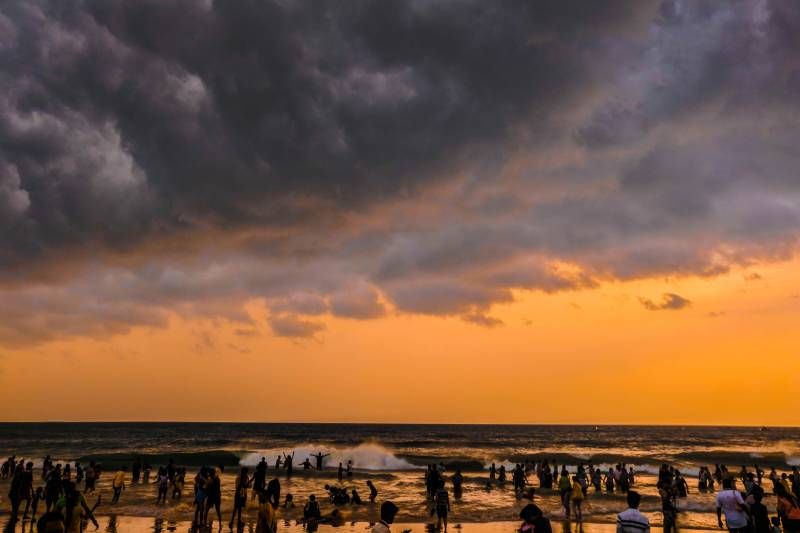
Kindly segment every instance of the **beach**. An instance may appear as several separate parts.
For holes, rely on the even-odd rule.
[[[190,522],[117,515],[112,516],[98,516],[99,530],[108,533],[144,533],[170,531],[194,531]],[[464,533],[513,533],[519,526],[518,522],[487,522],[485,523],[453,523],[448,530]],[[616,525],[586,522],[581,525],[565,523],[553,523],[553,531],[559,533],[616,533]],[[370,531],[370,524],[363,522],[348,522],[339,526],[321,525],[317,531],[321,533],[362,533]],[[392,527],[392,533],[400,533],[405,530],[411,530],[411,533],[431,533],[431,525],[426,523],[394,523]],[[306,529],[300,524],[279,520],[277,530],[286,533],[305,533]],[[255,527],[253,523],[246,523],[243,531],[252,532]],[[688,528],[681,528],[682,533],[690,533],[695,530]],[[6,521],[0,518],[0,525],[6,526]],[[20,525],[14,531],[23,532]],[[90,526],[88,531],[92,531],[94,526]],[[206,531],[216,531],[216,527]],[[222,531],[228,531],[226,527]]]
[[[339,508],[345,522],[376,522],[379,518],[379,505],[372,504],[335,506],[327,501],[324,484],[340,486],[349,490],[356,488],[365,500],[367,493],[364,479],[371,479],[380,492],[378,502],[388,499],[400,506],[398,521],[413,523],[423,523],[429,520],[430,507],[427,501],[421,472],[383,472],[379,474],[356,472],[353,477],[338,483],[335,470],[321,475],[305,475],[300,471],[288,479],[282,471],[279,477],[282,495],[291,492],[296,503],[294,508],[280,508],[279,517],[292,521],[302,519],[302,507],[312,493],[318,497],[323,515]],[[187,484],[181,500],[168,500],[167,505],[156,505],[156,484],[129,484],[117,505],[110,506],[112,472],[105,472],[98,482],[97,491],[103,498],[98,514],[113,513],[124,516],[157,518],[177,522],[191,520],[193,511],[191,472],[187,475]],[[489,476],[477,474],[465,477],[463,498],[452,500],[451,516],[454,522],[466,523],[502,522],[516,519],[521,508],[529,502],[516,498],[510,482],[495,484],[491,490],[484,489]],[[680,520],[685,527],[701,529],[716,527],[714,493],[699,493],[694,489],[688,497],[680,500],[681,515]],[[621,494],[595,494],[591,488],[584,506],[585,522],[614,524],[617,513],[625,509],[625,496]],[[651,475],[641,475],[634,486],[643,496],[641,508],[654,525],[661,523],[660,503],[655,486],[656,478]],[[537,490],[535,501],[552,521],[563,518],[557,491],[549,489]],[[222,478],[222,501],[223,521],[228,522],[233,504],[234,473],[225,471]],[[3,497],[0,506],[4,513],[8,511],[7,493],[8,481],[2,481],[0,485]],[[247,510],[254,518],[257,508],[257,501],[250,499]],[[89,494],[85,497],[91,506],[96,499],[96,495]],[[769,496],[765,502],[774,509],[774,502]]]
[[[519,510],[528,502],[515,493],[510,478],[504,483],[491,479],[487,468],[493,463],[511,468],[513,460],[546,457],[573,472],[578,464],[590,462],[606,471],[614,460],[631,465],[636,473],[633,488],[642,495],[641,509],[655,528],[662,524],[661,501],[656,487],[658,463],[667,462],[681,469],[690,487],[687,496],[677,499],[679,529],[716,529],[715,492],[698,490],[696,475],[699,465],[725,461],[734,473],[741,467],[731,459],[746,460],[749,468],[758,461],[766,471],[770,461],[778,462],[778,472],[789,472],[793,461],[791,442],[798,430],[785,429],[766,436],[757,428],[696,428],[668,433],[661,428],[528,427],[506,426],[370,426],[288,425],[98,424],[28,425],[10,424],[0,442],[2,453],[33,461],[35,487],[43,483],[39,473],[43,456],[50,453],[55,463],[73,463],[78,460],[84,467],[92,460],[103,466],[96,493],[85,496],[91,506],[99,495],[103,496],[96,515],[117,517],[115,528],[121,531],[151,530],[158,524],[172,524],[180,530],[193,518],[193,478],[202,465],[221,466],[222,520],[227,525],[232,507],[236,475],[244,465],[251,474],[262,456],[268,459],[267,479],[279,479],[282,505],[286,494],[292,494],[296,506],[279,508],[278,517],[290,529],[301,519],[303,506],[313,494],[318,499],[323,516],[338,508],[344,523],[360,530],[379,519],[379,503],[391,499],[400,509],[396,521],[422,528],[431,520],[424,479],[425,464],[441,464],[450,491],[450,477],[459,469],[464,477],[462,497],[451,497],[451,525],[480,533],[491,527],[509,531],[518,520]],[[597,532],[614,525],[617,514],[626,508],[625,495],[620,492],[608,493],[590,487],[583,507],[585,527]],[[182,497],[157,506],[155,473],[170,459],[188,470]],[[565,523],[557,489],[540,488],[535,475],[529,474],[530,485],[536,489],[535,502],[555,525]],[[333,506],[326,495],[325,484],[358,491],[365,504]],[[117,467],[128,466],[126,489],[117,504],[111,505],[111,481]],[[154,466],[148,483],[131,483],[130,466],[135,457]],[[318,450],[327,453],[324,470],[304,469],[300,462]],[[284,468],[274,469],[274,462],[280,452],[296,454],[291,477]],[[0,480],[0,516],[8,520],[8,480]],[[353,460],[353,474],[338,480],[337,463]],[[776,503],[765,477],[765,503],[772,514]],[[366,482],[371,481],[379,492],[376,504],[369,504]],[[249,498],[245,513],[251,521],[256,515],[257,501]],[[783,439],[782,449],[776,446],[776,435]]]

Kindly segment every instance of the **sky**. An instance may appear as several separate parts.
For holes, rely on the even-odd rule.
[[[800,3],[780,1],[563,1],[401,0],[336,2],[171,0],[13,1],[0,4],[0,406],[0,420],[165,420],[800,425],[800,255]]]

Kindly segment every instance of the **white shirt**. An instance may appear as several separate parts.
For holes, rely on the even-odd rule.
[[[617,519],[617,533],[650,533],[650,526],[648,518],[637,509],[630,508],[618,514]]]
[[[721,508],[725,515],[727,525],[728,529],[736,529],[746,527],[748,523],[746,514],[743,510],[739,510],[744,507],[745,503],[741,495],[738,491],[731,489],[725,489],[718,493],[716,499],[717,507]]]
[[[381,521],[377,523],[376,523],[372,529],[372,533],[390,533],[390,529],[388,525],[382,521]]]

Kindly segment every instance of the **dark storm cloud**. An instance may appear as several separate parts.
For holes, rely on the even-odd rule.
[[[791,258],[800,237],[800,120],[800,5],[790,2],[483,2],[343,2],[69,1],[13,2],[0,6],[0,339],[18,344],[69,335],[105,336],[135,325],[163,325],[167,313],[221,317],[254,327],[241,303],[255,299],[265,303],[267,323],[276,335],[313,338],[322,331],[324,315],[366,320],[395,312],[456,316],[482,326],[499,325],[491,305],[513,301],[516,290],[557,291],[591,289],[605,280],[684,275],[714,276],[758,261]],[[689,304],[684,297],[669,294],[664,301],[642,301],[647,309],[673,309]]]
[[[0,231],[4,244],[0,267],[50,256],[50,252],[90,245],[125,247],[151,235],[190,229],[199,225],[286,224],[315,215],[285,203],[303,195],[326,197],[342,210],[390,197],[443,175],[467,147],[486,144],[500,146],[516,123],[533,113],[542,126],[592,79],[600,65],[589,61],[590,47],[643,22],[647,6],[637,2],[591,6],[578,2],[512,2],[502,6],[480,2],[364,2],[336,3],[161,1],[70,1],[62,2],[10,2],[2,7],[0,133],[2,137],[0,195],[5,213]]]

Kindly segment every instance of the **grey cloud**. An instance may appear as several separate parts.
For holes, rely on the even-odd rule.
[[[426,185],[459,164],[465,150],[491,158],[516,125],[545,131],[552,115],[580,96],[581,88],[597,76],[602,65],[585,53],[592,43],[644,27],[653,4],[633,1],[600,6],[554,2],[512,2],[501,7],[480,2],[354,2],[347,5],[262,2],[69,1],[61,2],[10,2],[2,7],[3,46],[0,50],[0,80],[5,88],[0,104],[0,160],[6,173],[15,168],[30,205],[20,220],[0,226],[4,250],[0,268],[95,246],[126,247],[152,236],[216,226],[234,228],[250,224],[283,226],[315,215],[294,201],[301,197],[324,198],[339,210],[357,209]],[[525,121],[535,111],[536,123]]]
[[[312,338],[317,334],[325,330],[325,325],[321,323],[313,322],[291,314],[280,314],[268,316],[268,322],[274,334],[279,337],[300,338]]]
[[[466,321],[483,327],[490,328],[498,327],[504,325],[503,321],[497,318],[482,314],[478,313],[473,314],[463,315],[462,319]]]
[[[672,310],[679,310],[687,307],[691,305],[691,302],[687,299],[677,294],[671,293],[664,293],[660,302],[655,302],[652,300],[644,298],[638,298],[644,308],[651,311]]]
[[[800,6],[790,2],[664,2],[657,12],[649,3],[395,2],[316,5],[220,2],[63,2],[11,2],[0,7],[0,262],[0,342],[17,343],[66,335],[107,335],[137,325],[163,325],[166,310],[250,322],[240,305],[253,298],[265,302],[275,333],[314,336],[317,316],[372,318],[389,311],[486,319],[492,305],[511,302],[514,290],[584,290],[607,280],[663,276],[712,276],[761,261],[793,257],[800,237],[800,129],[798,125]],[[37,279],[37,265],[60,266]],[[671,300],[647,302],[653,307],[681,305]],[[84,302],[71,317],[70,300]]]
[[[396,287],[388,289],[387,293],[399,310],[407,312],[425,314],[460,314],[488,308],[492,304],[498,302],[509,302],[513,299],[511,293],[506,289],[500,288],[475,286],[466,282],[453,279],[434,279],[423,281],[405,281]]]
[[[337,292],[330,297],[330,308],[332,313],[336,316],[349,318],[362,319],[376,318],[382,316],[387,312],[380,300],[378,291],[374,287],[363,284],[353,284],[342,290]]]

